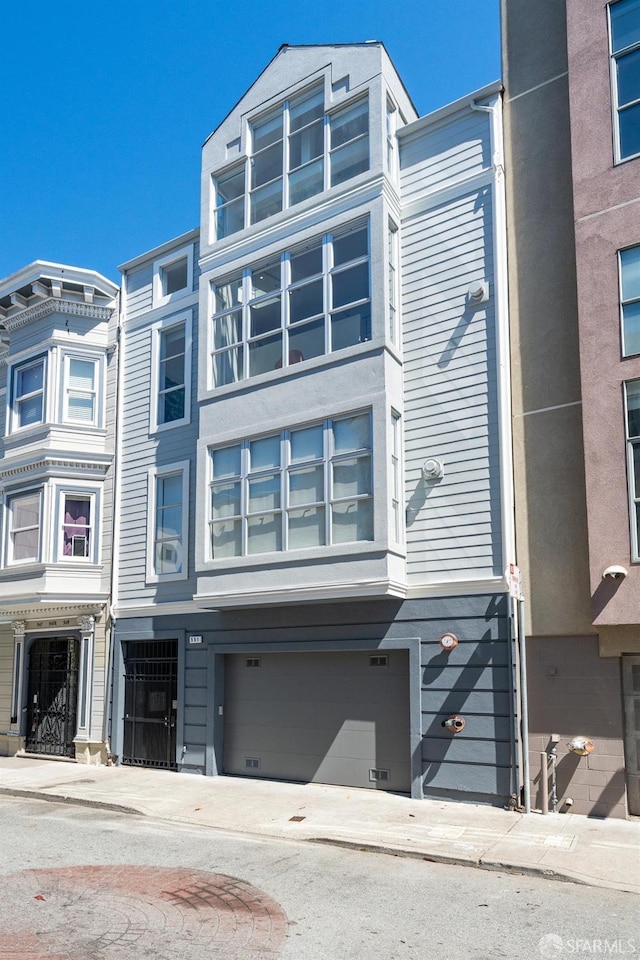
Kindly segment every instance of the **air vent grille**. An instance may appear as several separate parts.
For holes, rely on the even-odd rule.
[[[261,765],[261,762],[259,758],[250,758],[246,757],[245,760],[245,768],[250,769],[260,769]]]
[[[388,782],[390,779],[390,772],[388,769],[376,768],[371,768],[369,771],[369,778],[370,782]]]
[[[370,666],[375,667],[388,667],[388,655],[373,655],[369,657],[369,662]]]
[[[260,657],[246,657],[246,667],[251,668],[261,667],[261,662]]]

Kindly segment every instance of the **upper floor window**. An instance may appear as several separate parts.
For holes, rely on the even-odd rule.
[[[149,499],[151,507],[150,513],[148,579],[181,579],[187,577],[186,560],[186,551],[188,512],[188,461],[153,470],[150,475]]]
[[[63,559],[89,559],[92,554],[92,497],[74,494],[64,494],[63,505],[62,546]]]
[[[398,544],[402,543],[403,531],[403,482],[402,459],[402,428],[400,415],[392,409],[391,416],[391,511],[392,515],[391,530],[392,541]]]
[[[399,296],[399,268],[398,229],[395,223],[389,218],[388,225],[388,307],[389,338],[392,344],[399,347],[399,310],[398,306]]]
[[[640,245],[619,252],[621,300],[623,355],[627,356],[640,354]]]
[[[96,423],[97,411],[97,360],[68,356],[65,359],[64,387],[65,395],[65,401],[64,420],[92,425]]]
[[[213,386],[225,385],[371,340],[368,227],[364,223],[314,240],[302,247],[284,253],[266,263],[248,269],[212,286],[214,312],[211,339],[211,370]]]
[[[362,98],[328,114],[324,110],[324,87],[318,87],[290,99],[250,125],[250,152],[248,167],[243,160],[215,178],[215,237],[221,239],[277,213],[369,169],[369,123],[367,98]]]
[[[40,559],[41,498],[41,491],[37,490],[9,497],[7,505],[8,521],[8,533],[7,556],[8,563],[35,562]]]
[[[190,362],[190,323],[188,317],[184,316],[176,320],[175,318],[157,326],[154,331],[154,363],[156,370],[155,382],[156,386],[155,395],[152,399],[152,429],[167,425],[183,424],[189,420]]]
[[[371,417],[365,413],[318,423],[210,451],[211,472],[210,489],[210,555],[212,559],[251,555],[368,540],[373,540],[373,507]]]
[[[611,51],[614,98],[616,157],[620,161],[640,154],[640,0],[619,0],[609,6]]]
[[[631,520],[632,557],[636,561],[640,560],[640,380],[625,383],[626,419],[627,451],[627,467]]]
[[[391,99],[387,96],[386,107],[386,167],[389,174],[395,178],[397,171],[397,142],[396,135],[398,120],[398,112],[396,106]]]
[[[153,289],[153,307],[162,306],[188,294],[192,291],[193,281],[193,248],[189,246],[172,252],[154,262]]]
[[[43,423],[45,416],[45,358],[41,357],[15,367],[13,371],[13,399],[14,423],[17,428]]]

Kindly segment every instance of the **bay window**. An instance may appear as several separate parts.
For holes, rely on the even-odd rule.
[[[371,340],[369,253],[368,226],[362,222],[308,242],[304,246],[285,252],[265,263],[248,268],[212,285],[211,378],[213,387],[222,386]]]
[[[216,239],[221,239],[314,196],[369,169],[369,118],[367,97],[363,97],[329,113],[324,110],[324,85],[319,85],[291,98],[250,124],[250,148],[248,162],[241,161],[213,178],[215,194],[214,226]]]
[[[97,360],[66,356],[65,361],[64,381],[65,401],[64,420],[89,425],[95,424],[97,417],[96,391],[97,385]]]
[[[373,508],[371,418],[368,412],[321,422],[210,450],[210,559],[220,559],[373,540]]]
[[[62,551],[64,559],[91,559],[93,550],[92,537],[92,497],[73,494],[64,494]]]

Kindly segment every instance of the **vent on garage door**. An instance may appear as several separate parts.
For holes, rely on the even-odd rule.
[[[388,769],[376,768],[371,768],[369,771],[369,780],[372,782],[380,782],[389,781],[390,777],[390,772]]]
[[[373,655],[369,657],[369,662],[370,666],[375,667],[388,667],[388,655]]]
[[[260,759],[256,758],[245,758],[245,768],[250,769],[260,769],[261,765]]]
[[[260,667],[261,662],[259,657],[246,657],[246,667],[251,668]]]

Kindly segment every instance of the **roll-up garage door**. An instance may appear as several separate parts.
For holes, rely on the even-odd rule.
[[[409,792],[410,786],[409,691],[407,651],[334,653],[264,653],[227,655],[225,675],[225,708],[224,771],[231,774]]]

